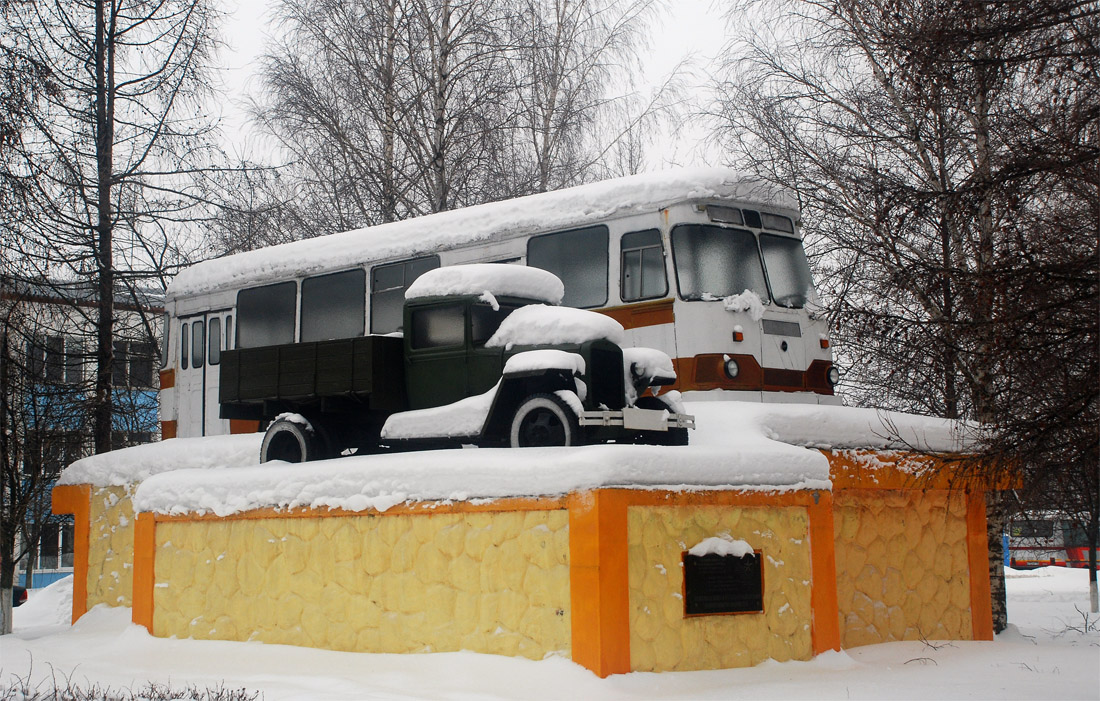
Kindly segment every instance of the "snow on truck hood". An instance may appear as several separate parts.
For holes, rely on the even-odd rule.
[[[721,402],[687,402],[686,411],[695,415],[697,424],[688,447],[597,445],[577,448],[446,450],[345,458],[299,465],[280,463],[257,464],[262,434],[210,438],[174,439],[86,458],[71,465],[62,475],[61,484],[89,483],[100,486],[141,483],[134,496],[135,509],[163,513],[203,512],[223,515],[258,508],[341,508],[349,510],[385,509],[408,500],[468,500],[526,496],[556,496],[580,490],[611,486],[692,490],[720,488],[759,490],[828,489],[828,460],[816,448],[920,449],[936,452],[958,452],[966,448],[966,425],[929,417],[836,406]]]
[[[225,285],[244,286],[360,265],[369,260],[390,260],[458,246],[499,239],[517,232],[535,233],[583,225],[616,216],[657,211],[683,199],[731,198],[754,204],[798,211],[797,201],[790,191],[726,168],[686,168],[614,179],[566,189],[459,209],[371,227],[302,240],[205,261],[179,272],[168,289],[167,299],[208,292]]]
[[[509,348],[516,345],[577,344],[595,340],[604,339],[620,346],[624,345],[624,329],[618,322],[608,316],[587,310],[535,304],[516,309],[503,321],[494,334],[486,343],[486,347],[502,347]]]

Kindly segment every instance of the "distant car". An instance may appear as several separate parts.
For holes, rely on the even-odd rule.
[[[13,607],[17,607],[26,602],[28,597],[27,588],[17,585],[13,587]]]

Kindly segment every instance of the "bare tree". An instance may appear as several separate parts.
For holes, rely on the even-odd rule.
[[[783,7],[783,13],[754,25],[776,27],[775,37],[749,36],[727,60],[714,112],[719,138],[737,153],[739,164],[798,190],[838,335],[838,357],[849,366],[847,393],[861,403],[979,421],[988,437],[977,464],[1001,475],[1031,464],[1030,476],[1053,470],[1096,474],[1097,401],[1063,389],[1097,386],[1097,220],[1075,214],[1096,209],[1097,8],[1071,0],[993,3],[912,1],[891,3],[826,0]],[[990,558],[995,587],[1002,584],[1000,551],[1001,511],[990,508]],[[995,622],[1004,626],[1003,590],[995,590]],[[1090,441],[1039,440],[1049,434],[1092,436]],[[1067,229],[1055,224],[1065,214],[1083,226]],[[1095,514],[1095,488],[1084,494]]]
[[[90,399],[95,451],[110,451],[113,419],[112,372],[114,361],[116,293],[122,289],[138,305],[135,291],[149,282],[163,283],[176,252],[173,236],[195,216],[194,207],[201,193],[195,187],[210,157],[213,122],[203,111],[209,91],[203,70],[215,45],[215,12],[201,0],[167,0],[150,4],[141,0],[41,0],[19,4],[9,22],[10,36],[36,64],[48,70],[58,89],[43,96],[13,145],[8,171],[26,187],[27,205],[24,216],[3,222],[14,235],[9,253],[27,266],[26,277],[54,281],[94,280],[96,308],[91,322],[96,330],[94,389]]]
[[[262,66],[263,92],[252,108],[255,119],[277,142],[287,161],[278,184],[266,179],[262,207],[281,211],[285,230],[293,230],[297,237],[312,236],[575,184],[603,171],[618,152],[614,145],[642,132],[649,120],[668,106],[667,90],[648,100],[633,99],[629,91],[633,52],[653,0],[387,0],[377,3],[318,0],[281,0],[277,13],[278,41],[271,46]]]

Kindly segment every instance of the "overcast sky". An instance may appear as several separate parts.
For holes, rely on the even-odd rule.
[[[243,110],[243,96],[257,87],[254,72],[255,62],[263,50],[269,27],[271,0],[224,0],[224,8],[228,16],[222,33],[228,47],[222,51],[219,72],[224,83],[227,99],[223,109],[224,119],[223,126],[228,147],[239,155],[247,153],[249,149],[264,149],[252,134]],[[685,58],[692,56],[696,67],[695,75],[701,77],[724,42],[724,23],[712,0],[666,0],[668,7],[657,15],[649,34],[649,51],[642,50],[646,69],[644,78],[651,84],[658,84]],[[674,160],[683,165],[704,164],[699,155],[692,153],[695,137],[681,135],[680,144],[666,138],[663,151],[665,160]],[[660,167],[659,159],[653,158],[650,167]]]

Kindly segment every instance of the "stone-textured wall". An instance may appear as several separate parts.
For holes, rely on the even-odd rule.
[[[128,487],[96,487],[91,490],[89,516],[90,526],[87,582],[88,586],[87,609],[99,604],[129,607],[132,602],[134,533],[134,514],[131,501],[132,489]]]
[[[677,671],[752,666],[770,658],[781,661],[812,658],[811,615],[811,563],[807,511],[800,507],[658,507],[632,506],[627,509],[631,668],[636,671]],[[684,618],[682,552],[704,539],[724,533],[747,542],[762,553],[764,584],[764,612]]]
[[[967,545],[966,498],[964,493],[936,490],[853,490],[834,493],[834,526],[836,537],[837,588],[842,644],[845,648],[895,640],[934,639],[968,639],[972,637]]]
[[[571,646],[568,519],[566,510],[538,511],[332,516],[159,522],[156,529],[153,632],[157,635],[304,645],[338,650],[400,653],[467,650],[540,659],[549,653],[567,654]]]

